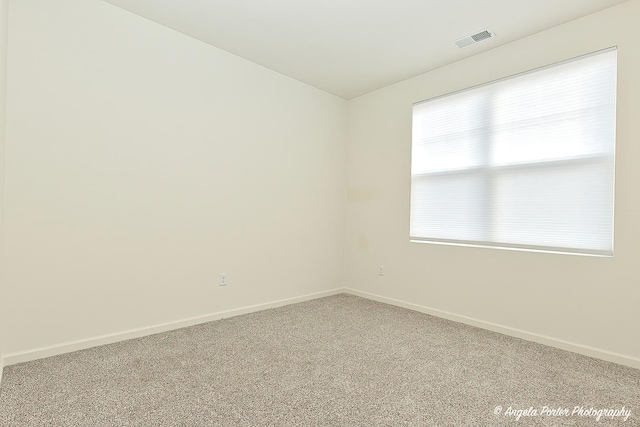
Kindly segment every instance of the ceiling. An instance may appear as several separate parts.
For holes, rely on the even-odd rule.
[[[626,1],[622,0],[327,0],[320,1],[296,0],[104,0],[124,9],[278,72],[346,99],[354,97],[577,18]],[[486,28],[492,30],[498,37],[461,49],[454,45],[455,41]]]

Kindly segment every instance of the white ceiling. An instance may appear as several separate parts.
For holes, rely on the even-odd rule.
[[[320,0],[104,0],[110,3],[261,65],[336,95],[348,99],[574,19],[620,3],[627,0]],[[489,27],[498,37],[459,50],[454,41]]]

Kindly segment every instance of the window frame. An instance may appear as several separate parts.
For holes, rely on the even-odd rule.
[[[615,229],[615,163],[617,136],[616,131],[617,118],[616,113],[616,101],[613,108],[613,148],[611,153],[580,155],[569,157],[527,161],[510,164],[493,164],[485,159],[481,164],[440,171],[413,173],[413,167],[415,143],[412,131],[411,144],[411,167],[410,180],[411,184],[410,211],[410,227],[409,234],[411,243],[426,243],[523,251],[556,253],[563,254],[608,257],[613,257]],[[587,165],[597,165],[600,164],[611,165],[612,192],[611,251],[605,251],[601,250],[513,243],[502,243],[485,238],[485,240],[459,239],[412,236],[411,224],[413,215],[413,198],[414,182],[426,180],[432,177],[452,175],[450,176],[476,175],[485,182],[483,186],[486,192],[491,192],[498,174],[528,170]],[[597,55],[617,50],[617,45],[607,48],[502,78],[416,102],[412,105],[412,129],[415,121],[415,107],[419,105],[466,92],[472,91],[499,83],[503,81],[535,73]],[[490,230],[484,232],[485,236],[496,227],[490,223],[495,223],[495,216],[490,213],[484,212],[483,216],[487,218],[484,222]],[[493,144],[491,137],[491,126],[485,126],[484,139],[487,144]],[[490,204],[485,202],[484,206],[486,210],[491,210]],[[616,81],[617,79],[617,56],[616,58]],[[617,85],[614,94],[617,100]]]

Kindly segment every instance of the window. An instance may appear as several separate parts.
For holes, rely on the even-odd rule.
[[[613,255],[613,232],[616,74],[617,54],[614,48],[576,59],[415,104],[413,110],[412,161],[410,236],[412,241],[420,241],[602,255]]]

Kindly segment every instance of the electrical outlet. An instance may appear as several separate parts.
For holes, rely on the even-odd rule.
[[[222,286],[226,286],[228,283],[228,274],[226,273],[220,273],[219,280],[219,285]]]
[[[384,276],[384,269],[383,265],[379,265],[378,268],[378,275],[380,276]]]

